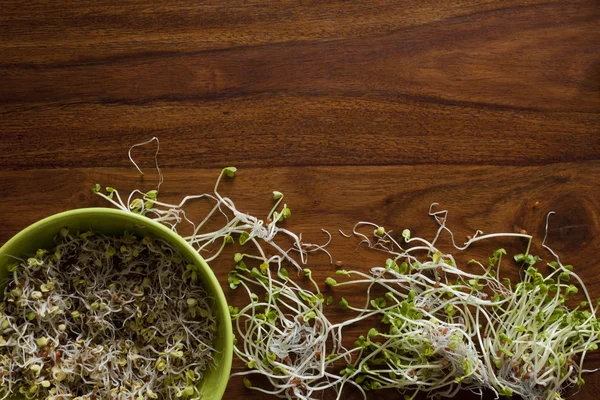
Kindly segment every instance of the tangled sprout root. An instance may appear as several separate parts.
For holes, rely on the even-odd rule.
[[[237,170],[232,167],[222,169],[212,193],[187,196],[178,204],[163,203],[158,197],[162,176],[157,164],[159,183],[157,189],[145,193],[135,190],[124,203],[115,189],[109,188],[103,194],[98,184],[94,190],[121,210],[147,215],[176,231],[183,222],[192,227],[193,233],[184,238],[200,252],[216,248],[206,261],[216,259],[227,245],[237,239],[240,245],[253,244],[254,250],[235,254],[235,268],[227,277],[231,288],[245,291],[248,301],[242,307],[229,307],[238,339],[234,352],[249,369],[231,376],[243,375],[246,387],[285,399],[318,399],[330,390],[340,399],[345,386],[353,386],[366,398],[366,391],[390,388],[397,389],[410,399],[421,393],[434,397],[453,397],[460,389],[482,394],[486,389],[500,396],[519,395],[527,399],[560,399],[566,387],[583,384],[583,364],[586,353],[597,349],[600,326],[596,318],[597,309],[579,276],[542,242],[556,260],[546,264],[552,270],[547,274],[540,258],[529,254],[532,237],[524,233],[506,233],[484,234],[479,231],[463,245],[457,245],[452,232],[446,225],[448,211],[429,211],[440,227],[432,240],[415,237],[407,229],[397,238],[382,227],[369,222],[359,222],[352,233],[370,248],[385,252],[389,257],[384,264],[365,271],[338,269],[339,281],[330,276],[325,283],[331,287],[362,286],[365,294],[365,304],[351,305],[342,297],[338,305],[356,314],[335,325],[326,317],[325,306],[334,302],[332,297],[324,297],[306,265],[310,252],[323,251],[331,258],[326,248],[331,238],[323,245],[304,244],[301,236],[290,231],[281,224],[292,215],[280,192],[273,191],[274,206],[264,220],[239,211],[232,200],[219,194],[218,185],[224,177],[233,177]],[[459,268],[453,254],[442,253],[435,244],[442,234],[448,234],[457,252],[466,251],[473,243],[495,238],[523,238],[529,241],[526,251],[513,257],[524,269],[523,281],[513,283],[500,277],[501,264],[506,251],[498,249],[486,260],[471,260],[478,270],[472,273]],[[344,332],[350,326],[375,317],[388,328],[380,333],[375,327],[346,348],[342,344]],[[191,221],[185,213],[185,204],[198,199],[211,201],[214,208],[199,222]],[[205,231],[206,223],[216,215],[223,215],[227,221],[221,229]],[[566,307],[567,299],[580,290],[587,299],[574,309]],[[292,265],[307,280],[309,289],[288,274],[284,264]],[[268,387],[257,387],[250,379],[252,375],[267,377]],[[291,248],[280,247],[275,241],[280,235],[292,240]],[[377,290],[385,292],[383,298],[371,295]],[[346,368],[335,370],[341,361]]]

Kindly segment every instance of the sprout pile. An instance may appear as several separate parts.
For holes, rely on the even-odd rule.
[[[284,398],[313,398],[314,394],[330,388],[339,392],[338,382],[345,379],[327,371],[327,367],[333,360],[331,348],[340,348],[341,344],[337,339],[333,326],[324,314],[324,305],[326,301],[312,277],[309,269],[304,269],[304,275],[312,286],[312,290],[307,290],[293,281],[285,268],[278,265],[272,272],[267,262],[258,267],[248,268],[242,259],[236,264],[236,269],[229,274],[229,283],[232,288],[243,287],[251,302],[239,309],[230,305],[230,311],[239,339],[234,352],[251,370],[234,374],[244,376],[259,374],[267,378],[272,386],[273,390],[256,387],[257,390]],[[253,387],[252,381],[245,377],[244,382],[247,387]]]
[[[339,305],[359,314],[359,319],[366,319],[376,315],[387,329],[381,332],[374,328],[354,342],[359,354],[341,373],[368,390],[392,388],[412,394],[411,398],[422,392],[435,396],[454,397],[459,390],[468,390],[481,395],[487,390],[498,396],[518,395],[527,400],[558,399],[568,386],[583,386],[583,365],[586,352],[598,349],[600,324],[596,317],[598,306],[592,302],[584,284],[570,265],[563,265],[553,252],[544,245],[556,259],[548,263],[543,274],[539,257],[527,253],[514,255],[514,260],[522,265],[524,279],[513,285],[508,278],[500,278],[503,249],[496,250],[485,264],[473,259],[469,263],[475,266],[475,272],[458,268],[454,255],[442,253],[434,244],[442,230],[447,232],[445,211],[443,217],[433,213],[441,227],[433,242],[411,236],[408,230],[403,231],[403,246],[381,227],[367,223],[359,223],[353,232],[370,246],[391,254],[384,266],[372,268],[369,274],[358,271],[337,270],[337,274],[348,278],[340,282],[330,277],[325,283],[337,288],[349,285],[366,285],[366,303],[354,307],[342,298]],[[495,234],[483,235],[479,232],[459,250],[466,250],[472,243],[496,237],[531,237],[525,234]],[[571,295],[577,294],[581,288],[585,300],[573,309],[566,307]],[[374,227],[374,241],[356,229],[364,226]],[[378,298],[371,294],[377,291],[383,294]]]
[[[346,384],[352,386],[366,396],[362,386],[345,375],[334,372],[337,364],[351,362],[353,354],[359,352],[358,348],[346,349],[342,343],[342,329],[359,321],[359,317],[335,324],[327,318],[325,307],[333,304],[333,296],[324,297],[309,268],[302,270],[303,282],[296,282],[279,262],[271,269],[265,261],[258,267],[248,267],[242,259],[249,256],[244,254],[236,254],[236,268],[229,275],[229,285],[234,289],[242,286],[251,302],[240,309],[230,306],[230,311],[237,334],[241,341],[235,348],[235,353],[250,370],[233,374],[232,376],[245,376],[244,383],[247,387],[285,399],[314,399],[335,393],[339,400]],[[250,378],[257,375],[267,378],[272,388],[256,387]]]
[[[274,206],[264,220],[239,211],[232,200],[219,194],[218,185],[224,177],[233,177],[237,169],[230,167],[222,170],[212,193],[188,196],[176,205],[158,201],[158,191],[163,180],[158,164],[159,186],[150,192],[134,190],[124,202],[115,189],[95,187],[94,191],[122,210],[146,215],[177,231],[183,221],[191,226],[193,234],[183,237],[210,261],[218,257],[226,246],[237,240],[240,245],[252,244],[254,249],[235,254],[235,269],[229,273],[229,286],[248,296],[245,304],[229,308],[238,340],[233,352],[249,369],[231,376],[243,375],[246,387],[286,399],[316,399],[332,393],[340,400],[347,385],[356,388],[365,399],[369,390],[396,389],[410,399],[423,392],[430,397],[453,397],[462,389],[482,395],[490,391],[497,396],[520,396],[529,400],[558,400],[569,386],[582,386],[585,354],[598,348],[600,325],[596,318],[597,309],[580,278],[542,242],[554,259],[544,267],[541,259],[529,253],[532,237],[525,233],[476,234],[461,246],[456,245],[453,233],[446,227],[447,211],[430,212],[440,227],[432,240],[415,237],[407,230],[397,237],[382,227],[368,222],[359,222],[352,233],[368,246],[387,254],[387,262],[368,271],[338,269],[336,279],[330,277],[324,282],[336,292],[346,286],[365,293],[364,303],[351,305],[342,297],[338,304],[350,314],[345,322],[334,324],[328,319],[325,307],[333,303],[333,296],[325,297],[307,265],[309,252],[322,251],[334,262],[326,248],[331,239],[321,245],[303,243],[302,238],[281,225],[292,214],[279,191],[273,191]],[[487,260],[472,260],[469,266],[459,266],[455,257],[475,243],[496,238],[528,240],[526,251],[513,257],[522,267],[522,281],[513,283],[501,276],[501,269],[514,267],[501,262],[507,251],[498,248]],[[183,210],[189,201],[201,198],[213,202],[212,210],[198,223],[191,221]],[[345,330],[352,325],[372,322],[374,327],[356,339],[353,346],[343,346]],[[442,234],[447,234],[458,252],[454,254],[441,252],[435,243]],[[223,227],[208,231],[207,222],[220,215],[226,218]],[[585,301],[572,308],[570,297],[576,294]],[[287,247],[276,243],[276,239],[282,236],[293,244]],[[258,374],[267,385],[250,380]],[[297,274],[286,272],[287,265],[295,267]],[[154,138],[143,145],[159,140]]]
[[[111,237],[91,232],[75,233],[64,229],[58,234],[56,248],[39,251],[32,257],[9,266],[10,275],[0,307],[0,393],[2,399],[18,393],[29,399],[58,400],[67,399],[88,400],[199,399],[203,396],[196,387],[205,370],[214,366],[212,342],[217,329],[217,321],[210,307],[211,300],[200,283],[197,267],[187,263],[177,251],[163,240],[126,234],[121,237]]]

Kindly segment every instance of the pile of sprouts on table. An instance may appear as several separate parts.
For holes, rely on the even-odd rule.
[[[210,306],[210,301],[199,280],[196,266],[187,263],[174,248],[162,240],[125,234],[121,237],[111,237],[91,232],[71,232],[65,228],[58,234],[56,248],[38,251],[33,257],[9,265],[10,276],[0,308],[0,392],[3,398],[18,393],[30,399],[57,400],[68,399],[87,400],[198,399],[202,397],[197,388],[205,370],[213,365],[213,337],[217,329],[217,322]]]
[[[244,250],[234,256],[235,267],[228,275],[229,286],[246,294],[247,302],[229,307],[236,337],[234,353],[249,368],[231,376],[244,376],[244,383],[248,388],[286,399],[295,399],[344,398],[345,387],[352,387],[366,397],[367,390],[396,389],[409,400],[424,392],[430,397],[454,397],[461,389],[480,394],[491,393],[496,397],[517,395],[527,399],[560,399],[566,389],[583,385],[584,360],[587,353],[598,348],[600,326],[596,318],[597,309],[584,284],[570,265],[563,265],[557,255],[542,242],[553,259],[548,263],[529,253],[532,237],[524,233],[476,234],[462,246],[458,246],[446,224],[447,211],[429,211],[440,227],[432,240],[415,237],[406,229],[397,237],[379,225],[368,222],[358,222],[351,235],[360,239],[360,243],[387,254],[387,261],[367,271],[344,269],[341,262],[336,263],[339,268],[325,282],[335,293],[348,285],[364,295],[364,302],[352,305],[342,297],[336,301],[348,316],[346,322],[332,323],[327,316],[327,306],[336,307],[333,296],[324,296],[307,265],[309,253],[322,251],[334,262],[325,246],[333,239],[327,230],[328,241],[324,245],[304,243],[302,237],[285,228],[284,221],[292,215],[279,190],[272,193],[274,204],[264,220],[240,211],[230,198],[221,196],[217,188],[224,177],[233,177],[237,169],[230,167],[222,170],[212,193],[187,196],[178,204],[163,203],[158,197],[162,175],[157,163],[159,182],[157,189],[145,193],[135,189],[124,202],[116,189],[95,187],[94,191],[122,210],[141,214],[167,225],[176,233],[183,223],[192,228],[192,233],[183,237],[200,252],[212,251],[206,261],[217,258],[226,246],[237,240]],[[501,276],[507,254],[502,248],[491,252],[488,260],[472,260],[467,268],[459,266],[454,256],[468,254],[471,244],[499,237],[529,240],[529,244],[522,254],[511,255],[522,267],[522,281],[513,282]],[[200,199],[213,202],[212,210],[199,222],[192,221],[184,211],[188,203]],[[374,326],[348,346],[347,327],[371,322]],[[448,235],[457,252],[445,253],[439,250],[436,243],[442,234]],[[227,222],[218,229],[208,229],[206,224],[220,214]],[[569,298],[579,292],[585,301],[572,307]],[[289,247],[278,244],[281,237],[292,243]],[[159,140],[155,138],[135,147]]]
[[[476,271],[459,268],[453,254],[443,253],[436,248],[435,243],[440,233],[449,231],[445,224],[447,211],[432,213],[439,225],[438,233],[432,242],[412,236],[407,229],[402,234],[402,245],[381,227],[367,223],[359,223],[354,232],[369,245],[391,254],[384,266],[372,268],[369,272],[337,270],[344,280],[327,279],[327,284],[337,288],[349,285],[363,285],[367,294],[364,304],[352,305],[342,298],[339,305],[358,314],[353,322],[376,315],[387,328],[381,332],[373,328],[364,336],[359,337],[351,351],[359,352],[340,374],[358,383],[366,390],[394,388],[414,396],[423,392],[440,397],[455,397],[459,390],[469,390],[482,396],[486,392],[508,397],[518,395],[525,399],[560,399],[566,387],[583,385],[583,362],[587,351],[598,349],[600,325],[595,316],[598,306],[593,303],[585,286],[569,265],[563,265],[554,253],[542,243],[555,259],[544,267],[538,257],[527,253],[514,255],[513,259],[523,267],[523,280],[515,283],[501,277],[503,249],[496,250],[485,263],[470,260]],[[458,250],[465,252],[472,243],[499,237],[531,237],[523,233],[507,233],[483,235],[479,232]],[[586,299],[574,308],[567,308],[566,303],[581,288]],[[365,225],[375,227],[372,239],[359,232],[358,228]],[[377,290],[384,293],[380,298],[370,295]]]

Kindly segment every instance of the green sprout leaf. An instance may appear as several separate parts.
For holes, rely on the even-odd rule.
[[[241,233],[239,239],[239,243],[240,245],[244,245],[249,239],[250,236],[248,232],[245,231]]]
[[[157,198],[158,193],[157,190],[149,190],[145,195],[148,199],[154,200],[158,199]]]
[[[336,270],[336,275],[340,275],[349,276],[351,275],[349,271],[345,270],[341,269],[343,270]]]
[[[513,259],[517,262],[521,262],[527,264],[531,266],[535,264],[539,259],[539,257],[538,256],[534,256],[530,254],[516,254]]]
[[[437,251],[433,254],[432,259],[433,263],[435,264],[439,263],[442,257],[442,253],[439,251]]]
[[[386,303],[385,299],[381,298],[378,298],[371,300],[370,303],[374,308],[379,309],[385,308],[387,304]]]
[[[570,272],[566,271],[562,273],[560,273],[558,279],[559,281],[568,282],[570,279]]]
[[[344,309],[345,309],[349,308],[349,304],[347,300],[344,298],[343,298],[339,301],[339,305]]]
[[[266,273],[269,268],[269,264],[268,262],[264,262],[259,265],[260,269],[263,274],[267,274]]]
[[[506,334],[500,332],[499,337],[503,342],[511,344],[513,343],[513,340],[509,338]]]
[[[106,187],[105,189],[108,194],[108,196],[111,200],[112,199],[114,194],[116,191],[117,190],[111,187]]]
[[[574,294],[578,293],[578,289],[577,287],[573,285],[569,285],[566,289],[565,294],[568,296],[570,296]]]
[[[189,385],[191,386],[186,386],[183,391],[183,396],[188,397],[193,395],[194,393],[194,386]]]
[[[404,229],[401,234],[405,241],[406,242],[408,242],[409,241],[411,237],[411,233],[409,229]]]
[[[492,256],[488,259],[488,265],[491,267],[495,266],[501,258],[502,256],[507,254],[505,249],[501,248],[493,252]]]
[[[141,199],[137,198],[135,200],[134,198],[130,204],[130,209],[133,210],[139,209],[143,207],[144,203]]]
[[[337,285],[337,284],[336,280],[330,277],[327,277],[325,281],[326,284],[333,287]]]
[[[228,282],[231,289],[236,289],[241,282],[241,281],[237,272],[235,271],[231,271],[228,275]]]
[[[415,290],[411,289],[408,294],[408,299],[409,301],[413,301],[416,295],[416,294]]]
[[[231,178],[234,177],[235,173],[237,172],[237,168],[235,167],[226,167],[228,168],[224,168],[223,170],[226,176]]]
[[[483,285],[481,285],[478,281],[478,279],[471,279],[467,282],[476,290],[479,291],[483,289]]]
[[[289,275],[288,270],[282,267],[279,271],[278,274],[279,277],[285,280],[289,279]]]

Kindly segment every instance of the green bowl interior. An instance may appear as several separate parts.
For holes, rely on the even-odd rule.
[[[201,266],[202,273],[200,277],[208,294],[214,299],[214,310],[217,315],[219,325],[218,331],[214,345],[217,352],[214,356],[217,367],[211,370],[207,370],[199,388],[204,395],[203,400],[217,400],[222,398],[228,381],[231,367],[233,348],[233,333],[226,300],[220,285],[211,269],[201,256],[186,242],[179,235],[162,225],[143,216],[112,209],[102,208],[88,208],[69,211],[51,216],[35,223],[17,234],[0,248],[0,281],[4,282],[8,274],[7,265],[15,262],[14,257],[25,258],[35,253],[37,249],[51,248],[55,245],[54,238],[61,228],[66,227],[73,231],[91,231],[112,235],[121,235],[126,231],[141,236],[147,235],[163,239],[175,248],[191,263]]]

